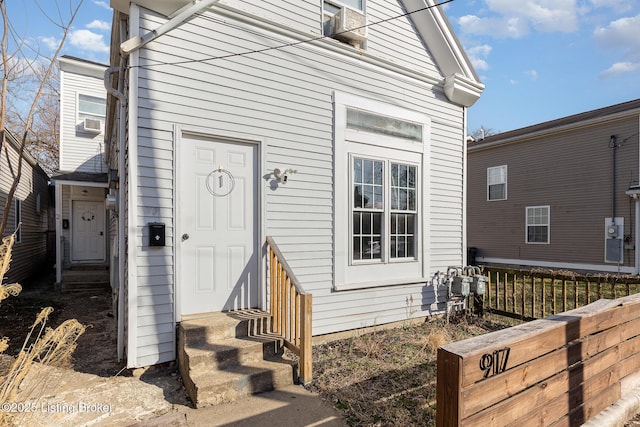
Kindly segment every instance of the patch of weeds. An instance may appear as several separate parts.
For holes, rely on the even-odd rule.
[[[447,324],[444,319],[437,318],[412,326],[406,325],[393,329],[379,330],[351,338],[315,346],[313,350],[314,364],[314,380],[308,387],[333,403],[344,416],[346,422],[352,426],[435,425],[437,348],[445,344],[506,327],[497,320],[474,319],[470,322],[461,316]]]

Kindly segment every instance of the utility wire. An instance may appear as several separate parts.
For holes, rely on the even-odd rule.
[[[452,2],[456,0],[444,0],[439,3],[421,8],[414,11],[394,16],[371,23],[349,29],[329,35],[324,35],[298,41],[265,48],[236,53],[218,56],[199,59],[177,61],[173,62],[159,62],[154,64],[150,64],[134,66],[128,68],[142,68],[147,69],[153,67],[164,65],[180,65],[192,63],[202,63],[215,60],[227,59],[235,57],[243,56],[291,47],[309,43],[357,30],[370,27],[411,15],[415,13],[444,5]]]

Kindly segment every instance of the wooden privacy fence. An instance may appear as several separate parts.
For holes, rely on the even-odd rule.
[[[567,271],[539,270],[524,270],[504,269],[492,267],[483,267],[483,274],[488,277],[484,299],[485,308],[498,314],[527,319],[541,318],[587,305],[594,301],[605,298],[610,299],[640,293],[640,277],[636,276],[611,274],[585,275],[580,275]]]
[[[273,331],[283,337],[285,346],[299,356],[299,377],[301,382],[306,384],[312,380],[312,295],[305,292],[272,237],[268,236],[266,240],[269,250],[269,291],[270,301],[269,308],[273,324]]]
[[[623,393],[639,384],[640,354],[640,294],[613,300],[600,300],[586,306],[563,313],[443,346],[437,350],[437,426],[555,426],[579,426],[619,399]]]

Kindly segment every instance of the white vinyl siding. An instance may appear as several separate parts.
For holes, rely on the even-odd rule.
[[[380,34],[372,34],[367,53],[386,60],[384,68],[326,49],[320,44],[306,44],[224,59],[178,65],[159,65],[188,59],[209,58],[277,46],[294,40],[225,16],[225,21],[198,16],[144,47],[139,53],[141,70],[138,82],[138,159],[133,169],[137,174],[137,234],[129,236],[129,243],[137,245],[137,295],[159,296],[140,301],[135,323],[138,347],[136,365],[169,360],[174,344],[163,335],[152,335],[168,327],[175,304],[170,290],[181,285],[174,282],[174,211],[173,207],[174,125],[215,136],[263,141],[264,158],[260,175],[265,177],[276,168],[298,170],[284,185],[273,188],[269,179],[261,180],[265,197],[263,207],[264,235],[273,236],[303,286],[314,295],[314,335],[407,318],[406,297],[411,294],[417,303],[410,314],[430,312],[434,299],[419,296],[435,294],[425,290],[426,282],[370,290],[333,291],[334,273],[334,185],[345,185],[334,180],[334,119],[333,94],[337,91],[375,100],[430,116],[429,157],[422,165],[424,180],[433,184],[424,188],[424,215],[432,221],[422,227],[427,248],[424,255],[430,274],[461,263],[464,243],[462,213],[463,109],[448,102],[441,90],[427,82],[442,78],[406,18],[380,25]],[[146,250],[146,223],[151,220],[167,224],[167,247],[157,251]],[[270,2],[245,2],[243,10],[258,14],[288,13]],[[367,9],[384,16],[403,13],[396,3],[367,1]],[[146,32],[165,22],[161,18],[142,11],[141,31]],[[319,30],[321,10],[307,1],[296,7],[313,9]],[[391,57],[405,68],[394,74],[387,66]],[[419,72],[423,79],[414,78],[407,70]],[[297,26],[306,18],[291,16]]]
[[[59,170],[67,172],[75,171],[91,173],[103,173],[107,170],[103,158],[104,135],[100,133],[90,133],[83,130],[83,123],[85,117],[104,121],[104,105],[99,102],[104,102],[106,95],[103,79],[70,71],[62,70],[60,79],[61,91],[61,109]]]

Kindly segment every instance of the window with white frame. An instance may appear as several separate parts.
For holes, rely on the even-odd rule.
[[[335,94],[336,134],[336,160],[335,164],[336,182],[343,182],[348,185],[336,186],[335,198],[336,214],[335,229],[336,243],[335,250],[336,264],[335,285],[337,290],[420,282],[426,277],[425,253],[427,246],[425,227],[428,216],[425,212],[428,181],[428,174],[423,173],[428,151],[429,120],[426,115],[375,101],[344,94]]]
[[[407,260],[416,259],[417,215],[417,166],[393,162],[387,160],[352,157],[352,192],[353,199],[351,233],[353,262],[387,262],[403,259]]]
[[[78,99],[78,120],[87,119],[91,119],[103,121],[105,120],[106,110],[106,99],[99,97],[83,94],[79,94]]]
[[[526,243],[535,244],[548,244],[550,240],[550,206],[534,206],[526,208]]]
[[[487,201],[503,200],[507,200],[507,165],[500,166],[487,168]]]

